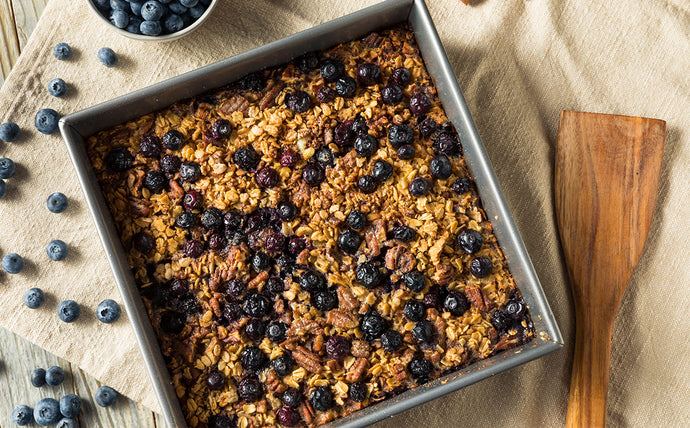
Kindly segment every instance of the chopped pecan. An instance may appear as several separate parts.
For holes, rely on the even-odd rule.
[[[401,364],[395,364],[393,367],[393,371],[395,379],[402,384],[407,378],[407,373],[405,369],[405,366]]]
[[[228,277],[231,278],[235,277],[237,271],[240,263],[244,261],[244,253],[239,246],[233,246],[228,252],[226,258],[226,262],[229,267],[228,273]]]
[[[375,32],[371,32],[364,40],[364,42],[369,46],[373,48],[375,48],[379,46],[383,41],[383,37],[379,34]]]
[[[247,284],[247,289],[261,288],[260,287],[260,285],[264,283],[268,278],[269,275],[267,271],[262,271]]]
[[[324,343],[324,335],[322,334],[318,334],[314,339],[312,345],[312,351],[317,353],[321,353],[323,351]]]
[[[276,394],[281,394],[287,390],[287,386],[283,384],[279,378],[275,376],[274,371],[269,371],[267,376],[266,383],[268,390]]]
[[[388,269],[393,270],[399,270],[404,273],[409,272],[415,268],[416,264],[416,258],[409,249],[402,245],[396,245],[396,246],[388,250],[385,257],[385,264]]]
[[[222,308],[221,308],[219,300],[214,295],[209,301],[209,305],[211,309],[216,317],[221,317],[222,315]]]
[[[351,346],[351,351],[350,351],[353,356],[358,357],[365,358],[369,356],[369,349],[370,347],[367,341],[361,340],[353,340]]]
[[[148,202],[143,199],[140,199],[133,196],[129,196],[128,201],[130,206],[130,210],[135,214],[141,216],[148,216],[150,213],[150,209],[148,205]]]
[[[274,307],[274,312],[279,315],[284,313],[285,311],[285,302],[282,298],[278,298],[275,300]]]
[[[379,255],[382,243],[386,240],[386,221],[383,219],[377,219],[372,222],[366,229],[365,234],[365,238],[367,245],[370,250],[371,256],[375,257]]]
[[[361,379],[365,373],[368,367],[368,361],[366,358],[360,357],[355,362],[350,368],[346,376],[346,382],[351,383],[357,381]]]
[[[320,372],[322,367],[320,361],[319,357],[301,346],[297,346],[297,347],[292,353],[293,358],[298,365],[311,372],[317,374]]]
[[[353,313],[349,312],[345,312],[338,310],[331,310],[328,314],[327,319],[327,323],[343,329],[349,329],[357,327],[359,323],[358,323],[357,318]]]
[[[184,195],[184,191],[177,181],[178,180],[171,179],[169,182],[170,191],[169,194],[173,200],[177,200],[182,198]]]
[[[211,275],[208,281],[208,286],[211,291],[216,292],[223,291],[224,286],[223,276],[225,271],[221,269],[216,269]]]
[[[464,290],[468,300],[481,311],[487,311],[494,305],[491,301],[486,295],[481,288],[477,287],[468,287]]]
[[[494,347],[495,350],[503,350],[507,349],[512,348],[518,345],[520,339],[517,337],[510,338],[509,336],[504,336],[498,341]]]
[[[442,264],[437,264],[433,279],[437,283],[440,285],[447,285],[453,277],[455,272],[454,268],[450,265]]]
[[[298,207],[302,207],[309,199],[311,193],[310,188],[306,183],[307,182],[302,181],[297,192],[293,195],[292,200],[294,204]]]
[[[319,324],[313,320],[309,320],[305,318],[301,318],[292,324],[292,326],[288,329],[286,333],[288,337],[297,336],[302,336],[313,331],[321,328]]]
[[[302,400],[302,401],[298,408],[299,413],[302,419],[307,425],[311,425],[314,419],[314,411],[309,400]]]
[[[227,115],[229,115],[236,111],[241,111],[243,114],[246,113],[249,107],[249,103],[247,99],[240,95],[236,95],[226,101],[219,107],[219,111]]]
[[[492,327],[488,332],[487,334],[489,339],[492,344],[495,344],[498,339],[498,333],[496,329]]]
[[[323,136],[324,142],[326,146],[330,145],[334,140],[333,133],[333,128],[329,127],[325,127],[323,132]]]
[[[275,105],[275,100],[280,92],[281,92],[285,85],[282,82],[276,83],[272,79],[267,85],[266,89],[267,91],[260,103],[260,109],[263,110],[267,109]]]
[[[359,307],[360,302],[354,295],[351,291],[349,287],[339,286],[337,290],[338,299],[340,307],[347,311],[353,310]],[[350,327],[341,327],[344,328],[352,328]]]
[[[300,252],[296,258],[296,263],[299,264],[306,264],[307,261],[310,254],[310,250],[309,249],[305,249]]]

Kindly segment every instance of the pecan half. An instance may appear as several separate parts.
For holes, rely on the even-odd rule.
[[[350,287],[339,286],[337,290],[338,299],[340,305],[344,310],[349,311],[353,310],[359,307],[360,302],[354,295],[349,288]],[[341,327],[344,328],[351,328],[349,327]]]
[[[447,285],[454,276],[455,270],[452,266],[444,264],[437,264],[433,279],[437,283],[440,285]]]
[[[508,336],[504,336],[498,341],[494,347],[495,350],[503,350],[515,347],[519,344],[519,338],[517,337],[509,338]]]
[[[377,219],[372,222],[367,228],[365,232],[365,238],[367,245],[371,252],[371,256],[377,256],[380,254],[381,244],[385,241],[386,237],[386,221],[383,219]]]
[[[263,110],[267,109],[275,105],[275,100],[280,92],[281,92],[285,85],[281,82],[276,84],[275,81],[269,81],[266,89],[267,91],[260,103],[260,109]]]
[[[321,366],[320,359],[314,354],[307,350],[302,346],[298,346],[292,353],[293,358],[298,365],[311,372],[317,374],[321,371]]]
[[[147,201],[129,195],[128,200],[131,212],[137,215],[142,216],[148,216],[150,212],[150,209]]]
[[[249,103],[247,99],[240,95],[236,95],[226,101],[219,107],[219,111],[227,115],[229,115],[236,111],[241,111],[243,114],[246,113],[249,107]]]
[[[416,265],[416,258],[409,249],[402,245],[396,245],[396,246],[388,250],[385,257],[385,264],[388,269],[393,270],[399,270],[404,273],[410,272]]]
[[[309,333],[313,330],[320,329],[320,327],[318,323],[312,320],[301,318],[292,324],[292,326],[288,329],[286,333],[288,337],[298,336],[302,336]]]
[[[361,379],[365,373],[368,367],[368,360],[365,358],[358,358],[355,362],[351,367],[346,376],[346,382],[351,383],[357,381]]]
[[[268,279],[269,275],[267,271],[262,271],[247,284],[247,289],[252,289],[257,288],[262,284]]]
[[[481,288],[476,287],[472,288],[465,288],[465,293],[469,301],[481,311],[487,311],[494,305],[491,301],[486,295]]]
[[[327,323],[331,324],[337,327],[344,329],[349,329],[357,327],[359,323],[358,323],[357,318],[353,313],[349,312],[345,312],[337,310],[331,310],[328,314],[327,319]],[[360,304],[357,302],[357,306]]]

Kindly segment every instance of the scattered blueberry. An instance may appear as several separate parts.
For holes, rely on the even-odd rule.
[[[11,122],[4,122],[0,127],[0,140],[7,142],[13,142],[18,138],[20,134],[20,130],[19,126],[15,123]]]
[[[111,299],[106,299],[99,304],[96,311],[97,318],[104,323],[113,323],[120,317],[121,313],[121,309],[118,303]]]
[[[302,400],[301,394],[298,389],[294,388],[288,388],[283,394],[281,398],[283,403],[287,406],[294,408],[298,407]]]
[[[389,163],[385,161],[381,160],[377,160],[374,164],[371,175],[372,174],[373,178],[379,182],[383,182],[392,176],[393,172],[393,166]]]
[[[256,152],[252,146],[245,146],[237,149],[233,156],[233,159],[240,169],[250,172],[256,170],[261,159],[260,155]]]
[[[265,271],[269,269],[271,264],[271,260],[269,255],[262,251],[258,251],[260,252],[255,253],[251,260],[251,266],[256,272],[260,272]]]
[[[208,419],[208,424],[207,428],[233,428],[237,426],[236,418],[227,415],[221,414],[211,414]]]
[[[357,251],[361,243],[361,239],[360,235],[356,232],[351,230],[347,230],[340,233],[337,240],[338,247],[344,252],[350,254],[355,254]]]
[[[320,291],[325,290],[326,286],[326,279],[319,273],[314,271],[308,270],[300,277],[299,282],[302,289],[311,293]]]
[[[16,274],[22,271],[24,267],[25,263],[22,257],[15,253],[10,253],[3,257],[2,262],[2,266],[5,271],[11,274]]]
[[[56,44],[53,50],[54,55],[56,59],[61,60],[67,60],[71,58],[72,54],[72,48],[65,42]]]
[[[348,339],[343,336],[339,335],[333,335],[327,340],[326,345],[326,352],[330,358],[341,361],[340,360],[344,359],[349,353],[350,349],[350,343]]]
[[[46,249],[47,254],[50,259],[54,261],[62,261],[67,257],[68,253],[68,249],[66,244],[61,240],[52,240],[48,245]]]
[[[287,221],[292,221],[297,215],[297,209],[294,204],[288,201],[285,201],[278,204],[278,214],[282,220]]]
[[[11,415],[11,418],[14,423],[20,426],[24,426],[29,424],[33,419],[33,409],[26,405],[19,405],[14,408]]]
[[[161,141],[157,136],[153,135],[149,135],[142,138],[139,144],[140,149],[142,154],[146,157],[151,158],[155,158],[160,156],[162,151],[162,145]]]
[[[101,386],[96,392],[94,396],[94,400],[99,406],[104,407],[108,407],[114,403],[116,399],[118,394],[113,388],[106,386]]]
[[[454,156],[460,154],[461,148],[459,143],[454,135],[446,132],[441,132],[434,137],[434,141],[432,147],[437,154],[443,154],[449,156]]]
[[[329,386],[319,386],[314,389],[310,395],[310,401],[314,409],[321,412],[325,412],[329,410],[333,405],[333,397]]]
[[[270,340],[275,343],[280,343],[285,339],[285,335],[287,330],[287,327],[285,323],[278,321],[270,323],[266,329],[266,337]]]
[[[49,425],[56,424],[61,418],[58,401],[52,398],[42,398],[36,405],[33,412],[33,417],[37,424],[42,425]]]
[[[333,291],[321,291],[313,294],[311,301],[312,305],[317,309],[322,312],[326,312],[337,307],[338,305],[338,301],[337,294]]]
[[[317,187],[324,181],[326,177],[324,168],[318,163],[310,163],[303,168],[302,177],[306,184],[312,187]]]
[[[0,179],[7,179],[11,178],[14,174],[16,169],[15,163],[11,159],[7,158],[0,158]]]
[[[312,70],[318,67],[319,63],[319,55],[315,52],[309,52],[295,59],[294,63],[299,70],[305,73],[307,73]]]
[[[511,300],[506,304],[505,309],[505,313],[510,317],[516,320],[518,320],[522,318],[526,310],[526,306],[522,301],[516,300]]]
[[[213,138],[217,140],[228,137],[232,131],[231,125],[229,121],[225,119],[218,119],[213,123],[211,130]]]
[[[56,386],[61,385],[65,378],[64,370],[58,366],[52,366],[47,369],[45,379],[47,384],[51,386]]]
[[[407,367],[408,371],[419,383],[423,383],[427,381],[429,376],[433,370],[433,364],[429,361],[421,357],[415,357],[409,362]]]
[[[417,234],[415,230],[407,226],[399,225],[400,226],[395,226],[392,232],[392,238],[399,240],[402,242],[410,242],[415,238]]]
[[[430,189],[430,185],[427,179],[422,177],[418,177],[413,179],[409,186],[409,191],[412,196],[419,197],[426,195]]]
[[[145,20],[140,23],[139,30],[142,35],[151,36],[159,36],[162,32],[162,27],[159,21],[155,20],[153,21]],[[142,6],[142,14],[144,10]]]
[[[183,253],[185,257],[195,258],[199,258],[203,254],[204,248],[203,244],[198,240],[193,239],[185,242],[183,246]]]
[[[318,101],[322,103],[326,103],[332,101],[336,98],[337,94],[337,93],[334,89],[327,86],[322,86],[318,91],[316,95]]]
[[[291,427],[296,425],[300,422],[301,418],[300,414],[294,409],[290,407],[286,406],[282,406],[277,412],[277,417],[278,421],[282,426]]]
[[[76,320],[80,315],[80,307],[75,301],[71,300],[67,300],[61,302],[58,306],[57,310],[59,318],[66,323],[70,323]]]
[[[103,47],[97,52],[97,56],[100,62],[104,65],[108,67],[112,67],[116,66],[118,62],[118,58],[114,51],[107,47]]]
[[[357,266],[355,270],[356,281],[365,287],[370,289],[375,287],[379,285],[383,279],[380,271],[376,265],[371,262],[366,261],[361,263]]]
[[[289,168],[293,168],[299,160],[299,156],[296,152],[289,150],[283,150],[281,154],[280,160],[279,162],[281,166]]]
[[[437,131],[439,127],[438,123],[431,117],[427,117],[418,123],[417,127],[421,136],[424,137],[429,137],[433,135]]]
[[[73,394],[66,394],[59,400],[60,410],[61,414],[66,418],[72,418],[76,417],[79,413],[81,409],[81,399],[77,395]]]
[[[327,147],[322,147],[316,151],[314,155],[315,159],[321,164],[325,167],[333,166],[335,159],[334,155],[331,149]]]
[[[6,184],[4,180],[0,179],[0,199],[4,198],[6,194],[7,189]]]
[[[56,213],[60,213],[66,210],[68,204],[68,200],[66,196],[61,193],[57,192],[50,195],[47,200],[47,207],[51,212]]]
[[[78,428],[78,426],[76,420],[72,418],[70,418],[64,417],[66,418],[63,418],[59,421],[58,422],[55,427],[58,428]]]
[[[480,278],[485,277],[491,273],[492,269],[492,263],[489,258],[484,256],[480,256],[473,259],[470,264],[470,271],[475,277]]]
[[[429,321],[421,321],[417,322],[412,331],[413,336],[420,342],[427,343],[431,341],[433,336],[433,327]]]
[[[195,162],[191,161],[186,161],[181,164],[180,169],[180,178],[185,182],[194,183],[200,178],[201,174],[201,170],[199,164]]]
[[[244,348],[241,352],[240,357],[240,361],[242,368],[246,371],[257,371],[266,365],[268,361],[266,354],[262,351],[259,347],[251,345]]]
[[[266,166],[258,170],[255,175],[256,180],[258,185],[263,188],[271,188],[277,185],[279,180],[279,176],[276,170],[270,167]]]
[[[30,378],[31,384],[35,387],[40,387],[46,384],[46,373],[45,369],[41,368],[35,368],[31,373]]]
[[[248,295],[245,299],[242,308],[247,315],[253,317],[260,318],[268,314],[271,310],[271,304],[267,297],[260,294],[253,293]]]
[[[510,318],[506,314],[506,313],[500,310],[495,310],[491,315],[491,322],[495,329],[499,332],[505,332],[511,327],[512,323]]]
[[[261,397],[263,393],[263,389],[262,384],[254,373],[242,379],[237,385],[237,389],[238,395],[242,400],[249,402],[253,402],[257,401]]]
[[[24,295],[24,304],[28,307],[32,309],[36,309],[41,307],[45,302],[45,296],[43,292],[40,288],[30,288]]]
[[[457,244],[465,253],[470,254],[476,253],[481,247],[483,243],[483,238],[481,234],[477,231],[473,229],[464,229],[458,234],[457,239]]]

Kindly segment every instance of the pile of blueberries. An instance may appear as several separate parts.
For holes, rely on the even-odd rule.
[[[76,419],[81,410],[82,404],[81,398],[74,394],[67,394],[61,397],[59,401],[53,398],[43,398],[32,408],[27,405],[20,405],[15,407],[11,416],[13,422],[20,426],[25,426],[34,421],[40,426],[54,425],[58,428],[77,428],[78,425]],[[39,388],[45,385],[58,386],[65,380],[65,374],[63,369],[57,366],[53,366],[45,370],[41,368],[34,369],[31,373],[30,379],[33,386]],[[118,393],[109,386],[101,386],[94,395],[94,400],[100,407],[107,407],[115,403]]]
[[[189,26],[202,16],[213,0],[151,0],[147,1],[131,0],[93,0],[94,4],[103,16],[118,28],[123,29],[133,34],[139,34],[149,36],[156,36],[175,33]]]

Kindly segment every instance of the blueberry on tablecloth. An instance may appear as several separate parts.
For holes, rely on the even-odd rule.
[[[40,425],[49,425],[56,424],[60,420],[61,416],[59,409],[59,405],[58,401],[52,398],[42,398],[36,405],[33,412],[33,416],[36,422]]]
[[[68,248],[66,244],[61,240],[52,240],[48,245],[46,249],[47,254],[50,259],[54,261],[62,261],[67,257],[68,253]]]
[[[106,323],[113,323],[120,317],[121,313],[121,309],[118,303],[111,299],[106,299],[98,305],[96,313],[97,317],[101,322]]]
[[[14,408],[11,415],[12,421],[16,424],[20,426],[24,426],[29,424],[33,419],[33,409],[26,405],[19,405]]]
[[[48,385],[52,386],[56,386],[61,385],[65,378],[64,370],[58,366],[52,366],[47,369],[45,378]]]
[[[24,267],[25,263],[22,257],[15,253],[10,253],[3,257],[2,262],[2,266],[5,271],[11,274],[16,274],[22,271]]]
[[[61,414],[66,418],[73,418],[77,416],[80,412],[82,403],[80,397],[74,394],[66,394],[59,400]]]
[[[116,399],[118,394],[113,388],[106,386],[101,386],[96,392],[94,396],[94,400],[99,406],[103,407],[107,407],[113,404]]]
[[[7,179],[11,178],[14,174],[16,169],[14,163],[11,159],[7,158],[0,158],[0,179]]]
[[[13,142],[18,138],[20,134],[20,130],[19,126],[15,123],[11,122],[4,122],[0,127],[0,140],[7,142]]]
[[[47,206],[48,210],[54,213],[60,213],[66,210],[68,206],[68,201],[67,197],[63,194],[59,192],[52,193],[47,199]]]
[[[71,58],[72,54],[72,50],[70,46],[66,43],[62,42],[54,46],[53,52],[56,59],[61,60],[67,60]]]
[[[49,82],[48,87],[48,92],[53,96],[57,97],[61,97],[65,94],[67,90],[67,86],[64,80],[60,78],[55,78]]]
[[[31,384],[35,387],[41,387],[46,384],[46,370],[42,368],[36,368],[31,372],[30,377]]]
[[[44,134],[51,134],[58,129],[58,123],[60,116],[56,111],[52,109],[46,108],[38,111],[35,117],[35,126],[38,131]]]
[[[32,309],[36,309],[41,307],[45,302],[45,296],[43,292],[40,288],[30,288],[24,295],[23,299],[26,306]]]
[[[107,47],[104,47],[98,50],[97,56],[100,62],[104,65],[108,67],[113,67],[117,65],[118,61],[118,57],[112,49]]]
[[[80,307],[75,301],[71,300],[67,300],[60,303],[57,310],[59,318],[64,322],[69,323],[74,321],[79,318],[80,314]]]

